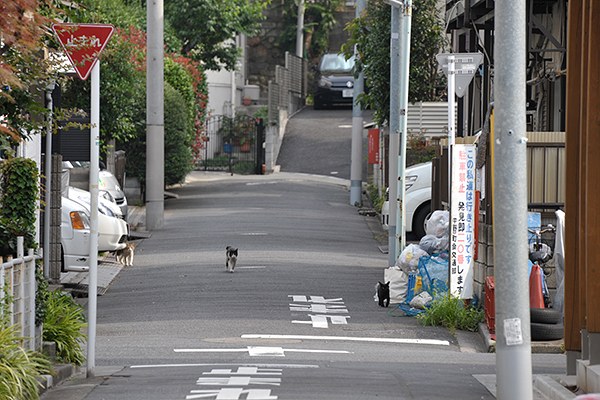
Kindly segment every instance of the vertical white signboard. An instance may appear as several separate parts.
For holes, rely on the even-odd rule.
[[[450,233],[450,293],[458,298],[469,299],[473,297],[473,270],[475,246],[478,244],[475,235],[475,179],[476,149],[475,145],[455,144],[452,154],[452,187]]]

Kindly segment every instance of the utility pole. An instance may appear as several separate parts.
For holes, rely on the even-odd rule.
[[[44,224],[43,271],[46,278],[50,278],[50,249],[51,209],[52,172],[52,137],[53,115],[53,104],[52,93],[55,88],[55,83],[53,82],[46,87],[46,102],[48,111],[45,153],[45,172],[46,176],[45,183],[46,188],[45,195]]]
[[[398,175],[397,194],[398,209],[396,217],[396,245],[397,245],[395,257],[397,258],[406,244],[406,229],[405,206],[404,202],[405,196],[406,143],[408,138],[407,129],[408,95],[409,90],[411,31],[412,9],[412,0],[404,0],[404,5],[400,17],[400,91],[399,95],[400,101],[400,117],[399,121],[400,143],[400,147],[398,157],[398,167],[397,171]]]
[[[303,33],[304,27],[305,2],[305,0],[298,0],[298,13],[297,17],[296,40],[296,56],[303,58],[304,48],[304,37]]]
[[[396,197],[398,181],[396,174],[398,169],[399,139],[399,106],[400,100],[399,96],[400,90],[400,43],[399,39],[400,17],[400,6],[395,2],[391,2],[391,9],[390,66],[390,106],[389,129],[389,148],[388,165],[389,175],[388,179],[389,187],[389,205],[388,244],[389,266],[395,266],[397,250],[396,228],[397,218],[397,204]]]
[[[164,17],[163,0],[149,0],[147,4],[147,81],[146,85],[147,91],[147,120],[146,124],[147,128],[146,140],[147,146],[146,159],[146,228],[150,230],[161,228],[164,223],[164,75],[163,22]]]
[[[351,177],[350,200],[350,205],[358,206],[362,206],[362,184],[363,152],[362,147],[363,115],[362,108],[358,101],[358,97],[364,92],[364,73],[361,71],[354,81],[353,96],[352,127],[351,156]],[[366,0],[356,0],[355,7],[355,17],[359,18],[365,8]],[[357,61],[359,56],[355,45],[354,52],[354,56]]]
[[[526,3],[509,0],[498,0],[495,5],[495,103],[494,134],[492,140],[494,158],[493,173],[493,223],[495,279],[496,325],[497,337],[496,346],[497,396],[498,400],[531,400],[533,396],[530,328],[527,232],[527,228],[526,123]]]

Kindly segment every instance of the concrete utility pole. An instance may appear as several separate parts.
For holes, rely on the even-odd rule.
[[[408,136],[407,129],[408,96],[409,90],[411,31],[412,9],[412,0],[404,0],[404,5],[400,17],[400,91],[399,95],[400,101],[400,118],[399,122],[400,142],[400,146],[398,158],[398,167],[397,172],[398,176],[397,193],[398,208],[396,222],[396,245],[397,245],[395,257],[397,258],[406,245],[406,237],[405,208],[404,204],[405,194],[406,145]]]
[[[397,257],[397,238],[396,240],[397,206],[396,197],[398,181],[395,175],[398,168],[399,140],[399,106],[400,100],[399,96],[400,90],[400,47],[399,38],[400,16],[400,8],[394,1],[391,10],[390,81],[390,105],[389,128],[389,148],[388,165],[389,175],[388,179],[389,187],[389,208],[388,241],[389,267],[395,265]]]
[[[526,3],[509,0],[497,0],[495,7],[495,110],[493,148],[494,154],[493,177],[493,209],[496,321],[497,340],[496,344],[497,396],[498,400],[531,400],[533,396],[529,301],[527,228],[526,122]]]
[[[305,0],[298,0],[298,13],[297,18],[296,41],[296,56],[303,58],[304,48],[304,36],[303,32],[304,26],[305,2]]]
[[[52,136],[53,114],[53,104],[52,93],[55,87],[55,83],[53,82],[46,87],[46,102],[48,111],[47,122],[46,144],[45,149],[45,171],[46,177],[45,184],[46,188],[45,195],[44,224],[43,271],[46,278],[50,278],[50,249],[51,209],[52,172]]]
[[[364,75],[361,71],[354,81],[353,98],[351,157],[351,177],[350,200],[350,205],[358,206],[362,206],[362,190],[363,146],[362,136],[363,126],[363,113],[362,108],[358,101],[358,96],[362,94],[364,90]],[[366,5],[366,0],[356,0],[355,7],[355,14],[356,18],[360,17]],[[354,52],[355,59],[358,60],[359,56],[355,45]]]
[[[88,291],[88,327],[87,350],[87,361],[86,374],[88,378],[95,377],[95,355],[96,333],[97,309],[97,286],[98,254],[98,235],[99,231],[98,224],[99,182],[99,142],[100,132],[99,128],[100,120],[100,60],[93,67],[91,71],[91,81],[90,134],[90,166],[89,181],[90,203],[90,228],[89,251],[89,267],[88,276],[89,280]]]
[[[164,23],[163,0],[152,0],[147,2],[147,105],[147,134],[146,141],[147,145],[146,156],[146,228],[150,230],[161,228],[164,223],[164,68],[163,29]]]

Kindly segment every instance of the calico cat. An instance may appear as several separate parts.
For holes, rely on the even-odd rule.
[[[119,263],[125,266],[133,266],[134,251],[136,244],[132,242],[127,242],[126,247],[116,252],[116,258]]]
[[[227,246],[226,249],[226,261],[225,265],[228,272],[233,273],[236,265],[238,254],[238,249],[231,246]]]
[[[384,307],[388,307],[389,305],[390,299],[390,295],[389,286],[390,282],[389,281],[386,283],[378,282],[377,287],[376,285],[378,299],[379,301],[379,306]],[[385,304],[384,306],[384,302],[385,300]]]

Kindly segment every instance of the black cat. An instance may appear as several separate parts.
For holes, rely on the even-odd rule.
[[[379,302],[379,306],[384,307],[388,307],[389,305],[390,299],[390,295],[389,286],[390,282],[389,281],[386,283],[378,282],[377,287],[377,293]],[[385,304],[384,306],[384,302],[385,300]]]

